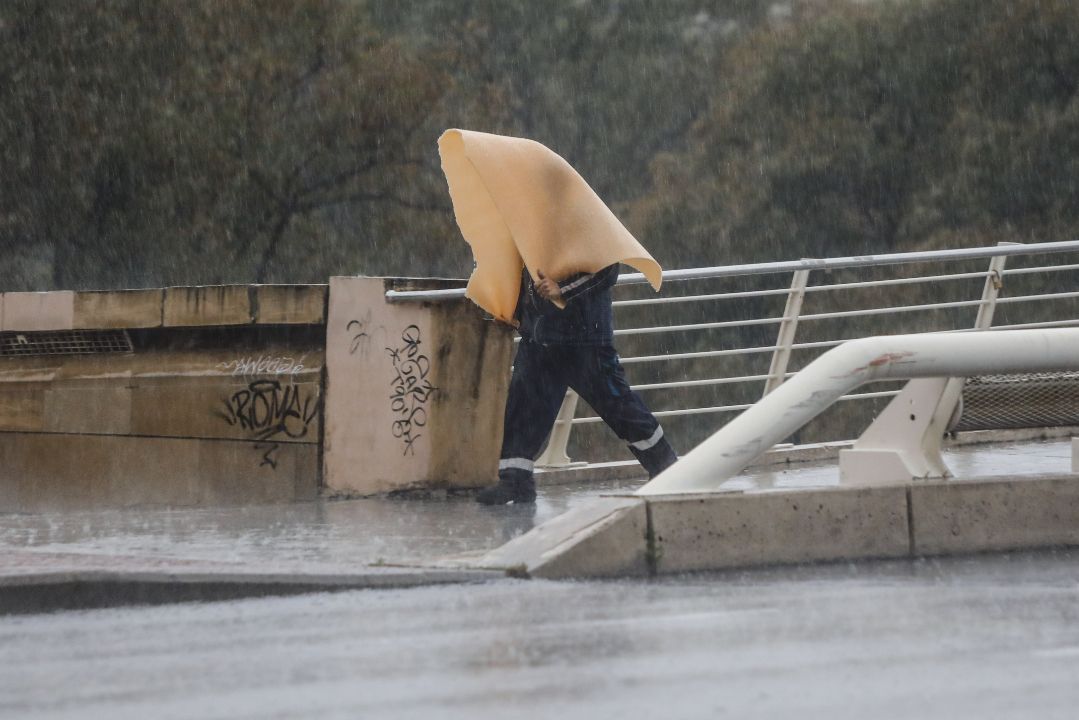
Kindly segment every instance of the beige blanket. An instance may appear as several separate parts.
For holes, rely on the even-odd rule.
[[[438,140],[443,170],[446,176],[457,222],[466,241],[471,245],[476,266],[468,284],[466,295],[497,319],[511,321],[519,294],[522,267],[526,267],[535,281],[539,272],[558,281],[578,272],[594,272],[620,261],[641,271],[657,291],[661,284],[661,267],[623,225],[583,179],[563,158],[536,141],[450,128]]]

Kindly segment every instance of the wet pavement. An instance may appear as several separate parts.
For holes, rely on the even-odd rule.
[[[825,718],[1072,719],[1079,694],[1079,553],[1061,552],[795,568],[677,577],[651,581],[569,582],[502,580],[490,583],[73,612],[0,618],[0,717],[39,720],[58,718],[456,718]]]
[[[1079,550],[960,558],[810,566],[608,582],[521,581],[493,574],[455,584],[396,589],[365,589],[282,597],[0,616],[0,718],[542,718],[1073,718],[1079,697]],[[34,515],[0,515],[0,582],[66,572],[323,574],[343,578],[410,572],[394,564],[429,563],[441,557],[484,552],[595,495],[633,490],[640,482],[543,486],[535,507],[484,508],[463,497],[323,501],[304,504],[186,510],[120,510]],[[1060,440],[953,448],[946,453],[947,464],[961,477],[1069,472],[1070,443]],[[839,485],[835,462],[758,468],[728,482],[725,489],[777,490]]]
[[[295,504],[171,510],[134,509],[35,514],[0,514],[0,580],[5,576],[90,570],[217,571],[339,573],[398,565],[424,565],[448,556],[477,556],[594,496],[635,490],[643,481],[609,481],[563,485],[542,484],[535,506],[480,507],[467,495],[423,499],[387,498],[327,500]],[[957,477],[1070,472],[1070,440],[1056,440],[956,447],[945,452],[946,461]],[[835,461],[773,466],[753,469],[722,484],[725,490],[776,490],[839,485]]]

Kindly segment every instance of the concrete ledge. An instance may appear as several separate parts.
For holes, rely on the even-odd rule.
[[[484,556],[475,564],[482,568],[500,568],[511,572],[546,578],[643,575],[649,572],[646,507],[643,499],[628,497],[603,497],[571,510],[498,548]]]
[[[261,324],[321,324],[325,322],[325,310],[328,285],[257,285],[252,287],[254,294],[255,322]]]
[[[906,492],[902,487],[811,490],[784,492],[715,494],[650,498],[648,503],[656,550],[657,572],[668,573],[785,563],[874,558],[894,558],[906,556],[909,551]]]
[[[163,325],[167,327],[196,326],[238,325],[253,323],[253,316],[247,285],[230,286],[178,287],[166,288],[163,307]]]
[[[53,292],[12,292],[4,293],[2,309],[3,315],[0,319],[0,331],[45,331],[73,329],[74,311],[74,293],[70,291],[55,291]]]
[[[284,596],[318,592],[426,586],[440,584],[474,583],[504,577],[502,573],[474,570],[415,570],[392,568],[368,568],[361,572],[346,574],[308,574],[141,572],[134,573],[94,571],[0,577],[0,615],[39,613],[61,610],[200,601],[217,601],[270,596]]]
[[[1079,479],[1066,476],[1039,476],[1023,478],[988,478],[975,481],[956,481],[914,485],[910,488],[914,554],[931,555],[1022,549],[1055,546],[1079,545]]]
[[[76,292],[74,298],[74,317],[73,328],[78,329],[120,329],[161,327],[163,320],[164,289],[149,289],[144,290],[98,291]]]

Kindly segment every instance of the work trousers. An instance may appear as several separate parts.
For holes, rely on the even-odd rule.
[[[663,435],[661,426],[636,393],[630,389],[616,351],[611,345],[542,345],[522,339],[518,347],[508,393],[499,474],[502,478],[531,476],[534,460],[551,430],[568,387],[577,392],[628,446],[651,478],[675,462],[677,456]]]

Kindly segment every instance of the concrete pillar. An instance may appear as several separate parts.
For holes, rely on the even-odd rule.
[[[479,487],[496,479],[505,400],[511,365],[512,329],[490,320],[470,301],[461,299],[430,303],[412,301],[387,303],[384,292],[389,289],[428,289],[446,284],[431,280],[423,285],[379,278],[331,277],[326,342],[327,373],[323,475],[326,488],[331,493],[366,495],[402,490]]]

